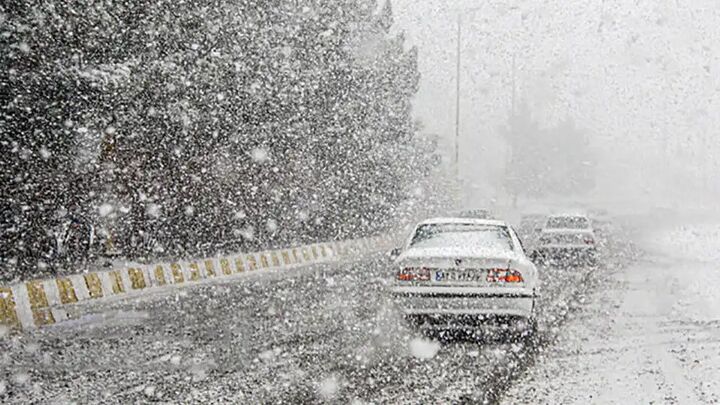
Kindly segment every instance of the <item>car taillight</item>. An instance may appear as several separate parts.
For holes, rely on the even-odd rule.
[[[519,283],[524,282],[524,280],[520,272],[519,272],[515,270],[507,270],[504,281],[507,283]]]
[[[522,275],[519,271],[510,269],[488,269],[487,277],[487,281],[491,282],[519,283],[524,282]]]
[[[413,268],[409,267],[403,269],[399,271],[397,275],[397,279],[401,281],[426,281],[430,280],[430,270],[427,268]]]

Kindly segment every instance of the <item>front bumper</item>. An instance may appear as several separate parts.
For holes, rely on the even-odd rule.
[[[426,324],[435,325],[498,322],[510,322],[520,319],[529,319],[533,316],[535,300],[535,293],[533,289],[523,288],[496,288],[440,287],[399,286],[392,288],[392,293],[395,304],[410,318],[421,321]]]

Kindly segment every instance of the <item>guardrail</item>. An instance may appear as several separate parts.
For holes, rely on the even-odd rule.
[[[275,269],[286,269],[327,262],[339,262],[363,252],[377,251],[388,248],[391,238],[384,236],[337,242],[319,243],[291,248],[229,255],[202,259],[174,261],[135,266],[113,270],[92,272],[24,282],[0,288],[0,324],[21,329],[31,329],[60,322],[69,318],[63,307],[118,297],[138,295],[151,291],[178,286],[197,284],[206,280],[228,278],[252,272]]]

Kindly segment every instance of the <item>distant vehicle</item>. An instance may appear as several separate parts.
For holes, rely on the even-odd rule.
[[[538,243],[531,256],[533,261],[553,264],[570,265],[578,264],[581,265],[596,265],[598,261],[598,256],[596,238],[594,233],[585,231],[579,232],[544,232],[539,239]]]
[[[580,214],[567,214],[563,215],[553,215],[549,217],[541,233],[537,244],[531,256],[535,262],[539,261],[553,264],[570,265],[580,264],[591,265],[596,265],[598,260],[597,239],[590,220],[587,216]]]
[[[392,289],[393,297],[411,324],[425,331],[436,332],[452,330],[474,331],[505,331],[528,335],[534,332],[536,291],[538,287],[538,275],[536,267],[528,258],[514,230],[503,221],[466,218],[436,218],[418,224],[404,247],[393,251],[397,271]]]
[[[457,217],[462,218],[488,219],[492,219],[493,217],[492,213],[487,209],[466,209],[462,210],[456,214]]]

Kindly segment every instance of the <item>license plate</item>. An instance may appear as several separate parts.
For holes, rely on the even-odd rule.
[[[435,272],[434,281],[439,282],[477,282],[486,281],[487,275],[487,270],[468,269],[466,270],[444,270]]]

